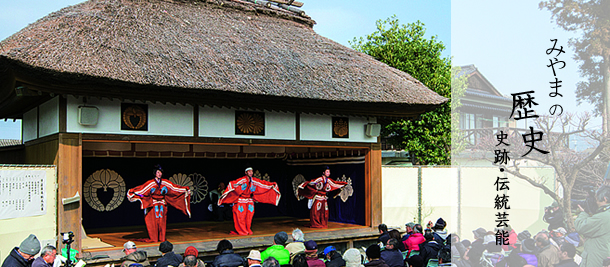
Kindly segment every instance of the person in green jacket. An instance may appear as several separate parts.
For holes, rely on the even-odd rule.
[[[580,213],[575,222],[575,230],[585,239],[584,246],[584,250],[581,256],[582,260],[580,264],[581,267],[597,267],[602,266],[603,260],[610,255],[610,186],[604,185],[597,190],[596,195],[596,201],[599,208],[596,214],[592,215],[592,216],[585,212],[583,208],[579,205]]]
[[[261,258],[264,262],[267,258],[272,257],[278,260],[280,265],[290,264],[290,252],[284,247],[288,239],[288,236],[286,232],[282,231],[275,234],[274,239],[274,244],[261,253]]]

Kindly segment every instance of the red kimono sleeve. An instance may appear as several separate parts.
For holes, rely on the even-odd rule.
[[[313,180],[304,182],[299,185],[297,191],[297,195],[300,197],[304,197],[309,199],[313,198],[316,194],[317,191],[321,189],[322,176]],[[319,189],[316,187],[320,187]]]
[[[332,198],[333,197],[340,193],[342,188],[347,185],[347,182],[340,181],[336,181],[329,178],[326,186],[327,196]]]
[[[141,201],[141,209],[145,209],[153,206],[152,202],[152,194],[151,190],[156,184],[154,179],[148,181],[141,185],[128,190],[127,195],[127,199],[131,202]]]
[[[177,185],[167,180],[162,180],[162,189],[167,187],[167,193],[165,193],[165,201],[170,205],[181,211],[186,215],[191,217],[190,208],[190,204],[191,196],[189,192],[189,187]]]
[[[246,178],[243,178],[243,177],[230,182],[229,183],[223,194],[219,197],[218,201],[218,205],[236,203],[238,198],[242,193],[244,191],[240,185],[245,182],[247,182]]]
[[[256,202],[270,204],[277,206],[281,197],[278,186],[276,182],[270,182],[263,180],[258,179],[254,177],[252,183],[253,184],[250,188],[253,194],[253,200]],[[253,187],[256,190],[252,190]]]

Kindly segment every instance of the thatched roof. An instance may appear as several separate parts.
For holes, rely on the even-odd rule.
[[[32,90],[48,98],[49,93],[65,95],[90,96],[206,105],[210,104],[295,111],[347,113],[365,115],[407,116],[428,111],[447,101],[407,74],[384,64],[365,54],[355,51],[316,34],[313,30],[314,20],[288,12],[237,0],[164,1],[159,0],[91,0],[50,14],[0,42],[0,117],[20,117],[27,105],[44,99],[14,95],[14,87],[23,86],[32,95]]]

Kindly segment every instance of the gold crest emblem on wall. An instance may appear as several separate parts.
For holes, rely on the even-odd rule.
[[[121,103],[121,130],[131,130],[148,131],[148,108],[146,104],[141,104]]]
[[[257,112],[235,111],[235,134],[246,135],[265,135],[265,112]]]
[[[335,138],[349,138],[349,119],[346,117],[333,117],[332,120],[332,137]]]

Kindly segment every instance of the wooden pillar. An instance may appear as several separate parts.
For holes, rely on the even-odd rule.
[[[81,134],[77,134],[59,133],[59,145],[55,163],[57,167],[58,190],[57,205],[57,224],[58,234],[70,231],[74,232],[74,242],[71,248],[81,251],[81,238],[82,200],[71,204],[63,205],[62,199],[72,197],[78,192],[82,197],[82,138]]]
[[[381,144],[373,144],[366,156],[366,165],[365,172],[366,180],[365,185],[368,190],[366,198],[366,223],[368,226],[375,227],[381,223],[382,223],[382,189],[381,168],[382,164],[381,149]]]

